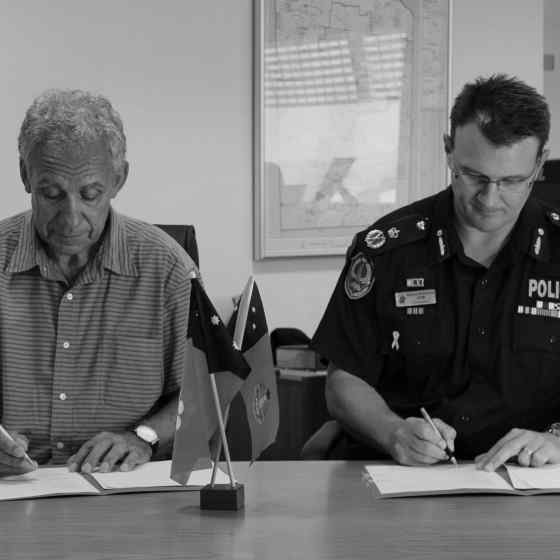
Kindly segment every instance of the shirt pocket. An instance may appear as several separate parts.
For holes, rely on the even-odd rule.
[[[406,315],[406,312],[392,315],[384,322],[382,347],[386,365],[385,385],[393,392],[398,392],[412,401],[429,402],[439,397],[445,380],[450,372],[454,338],[454,323],[446,324],[437,305],[425,307],[423,315]]]
[[[560,319],[535,315],[516,315],[514,319],[513,347],[515,376],[510,380],[514,387],[512,392],[516,395],[523,395],[525,400],[530,398],[533,402],[532,404],[560,402]]]
[[[163,358],[161,345],[157,339],[126,336],[117,336],[109,351],[108,370],[105,381],[103,393],[103,400],[106,405],[125,411],[145,415],[160,398],[163,386]]]

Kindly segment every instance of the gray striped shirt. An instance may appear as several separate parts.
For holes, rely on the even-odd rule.
[[[63,463],[86,441],[101,431],[116,431],[129,429],[156,410],[162,401],[178,390],[183,375],[190,290],[189,272],[196,267],[184,250],[172,239],[156,227],[119,214],[112,210],[98,251],[71,286],[67,285],[54,262],[49,258],[35,232],[29,211],[0,221],[0,418],[6,429],[19,431],[30,439],[30,456],[40,462]]]

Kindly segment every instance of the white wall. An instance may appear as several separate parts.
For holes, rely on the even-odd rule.
[[[544,53],[555,55],[555,65],[554,70],[544,72],[544,93],[549,103],[551,111],[551,129],[550,142],[551,158],[560,158],[560,2],[557,0],[544,0]]]
[[[230,312],[230,297],[241,290],[249,274],[255,275],[263,296],[270,327],[297,326],[311,335],[327,302],[343,262],[342,258],[281,259],[256,263],[252,259],[252,0],[167,0],[159,2],[144,0],[99,0],[95,3],[71,0],[17,2],[0,0],[0,68],[4,81],[0,96],[0,167],[3,171],[1,218],[29,206],[18,178],[16,137],[23,114],[33,97],[47,87],[79,87],[107,94],[123,117],[129,142],[130,178],[116,205],[119,210],[152,222],[195,223],[201,254],[201,266],[208,292],[224,316]],[[502,71],[514,73],[542,90],[542,0],[454,0],[451,93],[455,96],[464,82],[482,74]]]

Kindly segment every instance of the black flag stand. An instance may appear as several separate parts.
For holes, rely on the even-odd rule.
[[[231,463],[229,449],[225,429],[225,424],[221,409],[215,378],[215,374],[211,374],[210,379],[218,420],[220,435],[220,442],[219,442],[210,484],[202,488],[200,492],[200,508],[207,510],[239,510],[244,508],[244,486],[236,481]],[[215,484],[215,478],[222,447],[223,447],[227,465],[230,484]]]

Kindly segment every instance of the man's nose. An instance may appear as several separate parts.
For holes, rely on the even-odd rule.
[[[500,200],[499,185],[499,181],[489,181],[479,190],[478,197],[487,207],[491,207],[499,205]]]
[[[60,213],[60,217],[66,231],[70,232],[78,228],[82,218],[82,209],[81,202],[75,196],[70,195],[66,196]]]

